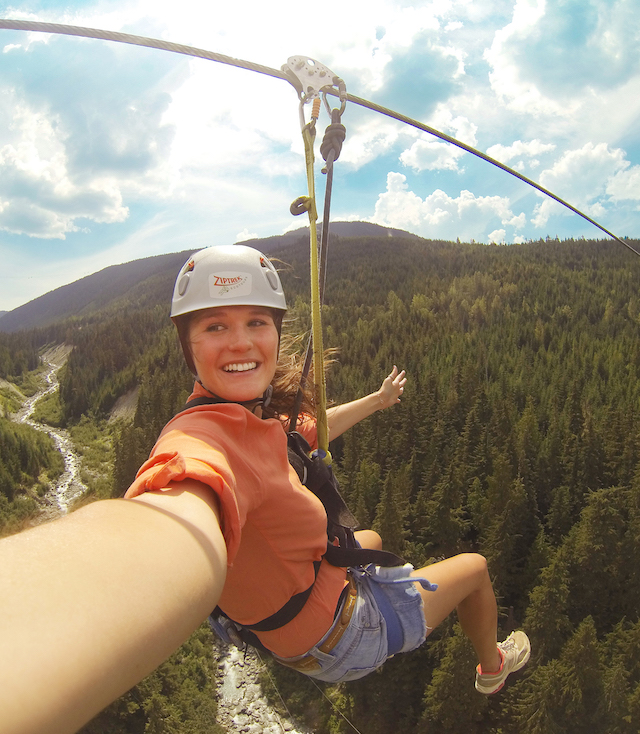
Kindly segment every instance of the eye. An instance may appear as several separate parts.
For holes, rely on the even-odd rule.
[[[205,331],[210,332],[216,332],[221,331],[225,328],[223,324],[219,323],[211,323],[206,326]]]

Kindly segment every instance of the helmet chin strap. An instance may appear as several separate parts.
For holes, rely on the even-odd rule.
[[[262,409],[267,408],[271,401],[273,392],[273,386],[269,385],[261,397],[245,401],[240,401],[228,400],[219,396],[207,387],[198,376],[196,376],[197,382],[214,397],[217,403],[224,404],[240,404],[254,414],[256,410],[259,406]]]

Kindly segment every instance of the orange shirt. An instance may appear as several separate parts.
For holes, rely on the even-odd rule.
[[[194,407],[174,417],[163,429],[154,448],[125,496],[133,497],[150,490],[162,490],[170,483],[190,477],[209,485],[219,497],[222,528],[228,551],[227,577],[219,604],[228,616],[241,624],[256,623],[276,612],[294,595],[308,588],[314,579],[313,561],[319,560],[327,548],[326,514],[322,503],[302,485],[288,461],[286,435],[279,420],[260,420],[239,404],[218,404]],[[303,609],[293,621],[278,630],[257,633],[264,645],[283,658],[304,653],[321,639],[333,622],[337,601],[345,583],[346,569],[334,567],[323,560],[312,592]],[[315,424],[298,427],[310,444],[315,440]],[[197,384],[192,398],[208,394]]]

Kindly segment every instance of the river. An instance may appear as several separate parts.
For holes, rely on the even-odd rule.
[[[62,345],[51,349],[43,354],[42,360],[46,367],[43,386],[37,393],[26,399],[21,408],[12,418],[17,422],[26,424],[49,435],[52,439],[58,451],[62,454],[64,462],[64,470],[55,484],[46,494],[43,501],[43,509],[46,516],[67,514],[71,505],[88,489],[80,479],[80,461],[74,450],[69,433],[65,430],[34,421],[32,417],[37,404],[42,398],[55,392],[59,388],[58,373],[66,361],[71,349]]]

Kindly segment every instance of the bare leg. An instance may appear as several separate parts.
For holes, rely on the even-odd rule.
[[[362,548],[378,550],[382,550],[382,539],[378,533],[369,529],[361,530],[354,533],[356,539]]]
[[[468,553],[455,556],[421,569],[415,570],[412,575],[428,578],[430,582],[438,584],[439,588],[434,592],[427,591],[417,584],[423,598],[425,618],[429,627],[434,628],[456,608],[462,629],[471,642],[475,650],[483,672],[497,672],[501,665],[501,658],[497,648],[497,604],[488,572],[485,558],[479,554]]]

